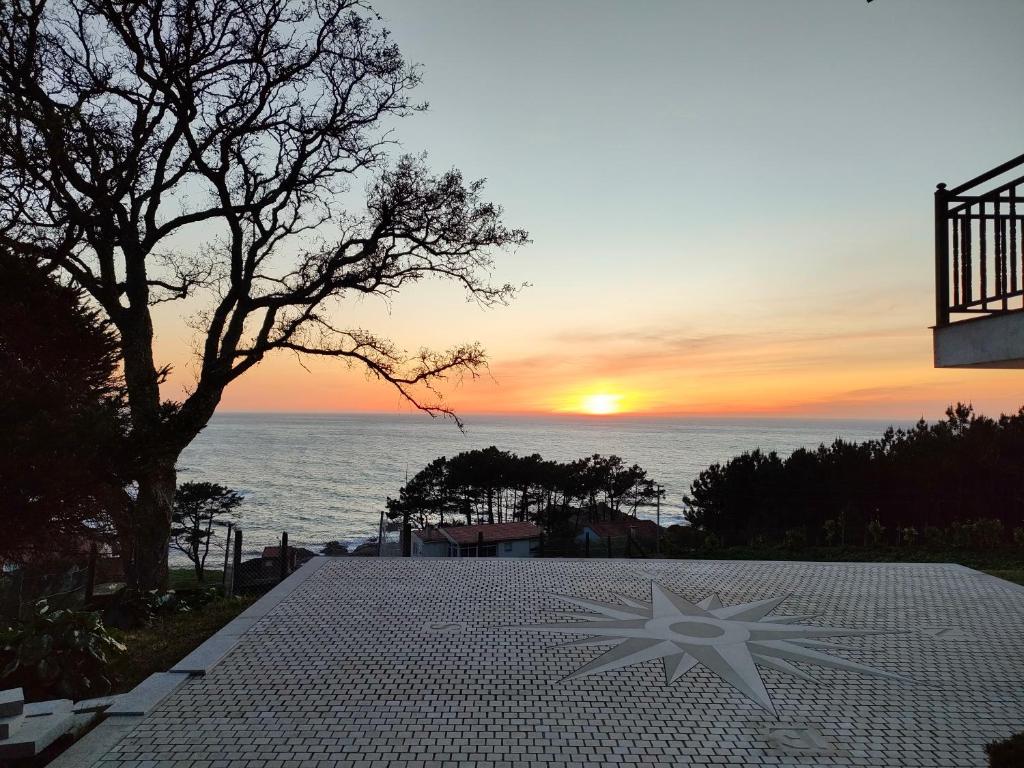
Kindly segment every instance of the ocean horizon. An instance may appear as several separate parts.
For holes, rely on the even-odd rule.
[[[492,446],[523,455],[539,453],[546,459],[566,461],[594,454],[615,454],[646,469],[650,478],[664,486],[666,495],[661,507],[662,525],[685,522],[683,496],[699,473],[710,465],[757,448],[786,455],[799,448],[813,448],[840,438],[858,442],[879,437],[888,426],[909,426],[914,420],[741,417],[681,417],[466,414],[462,433],[451,419],[431,418],[424,414],[269,412],[219,412],[179,459],[179,482],[202,480],[219,483],[240,492],[245,498],[238,520],[246,549],[272,544],[287,530],[291,544],[317,550],[331,540],[353,546],[374,537],[388,496],[397,496],[404,482],[436,457]],[[222,535],[211,553],[211,567],[223,542]],[[638,514],[654,519],[653,507]]]

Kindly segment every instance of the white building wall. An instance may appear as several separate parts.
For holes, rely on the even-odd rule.
[[[448,557],[449,542],[424,542],[414,534],[412,537],[412,550],[411,555],[414,557]]]
[[[509,558],[528,558],[532,556],[531,551],[531,540],[526,539],[499,543],[497,549],[497,556]]]

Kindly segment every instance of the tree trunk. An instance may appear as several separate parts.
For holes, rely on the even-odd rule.
[[[141,473],[138,482],[138,493],[134,506],[132,525],[133,546],[129,565],[126,575],[129,588],[142,592],[152,590],[163,590],[167,589],[168,575],[167,559],[173,501],[176,488],[175,458],[161,458]]]

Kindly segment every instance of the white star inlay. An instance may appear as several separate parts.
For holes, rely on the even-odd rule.
[[[569,641],[566,645],[617,644],[567,677],[568,679],[604,672],[661,658],[667,683],[672,683],[700,663],[774,716],[775,709],[758,670],[759,665],[811,682],[815,680],[790,662],[803,662],[905,682],[906,678],[827,654],[822,651],[850,650],[823,642],[818,638],[859,636],[885,633],[889,630],[864,630],[796,624],[812,616],[767,616],[787,598],[781,597],[724,607],[716,594],[697,603],[692,603],[652,581],[650,603],[618,595],[616,604],[558,595],[557,599],[594,613],[573,613],[567,615],[583,622],[525,625],[520,628],[539,631],[585,635],[583,639]]]

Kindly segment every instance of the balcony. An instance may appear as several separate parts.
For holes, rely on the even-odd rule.
[[[954,188],[939,184],[935,194],[936,321],[933,331],[935,367],[1024,368],[1024,183],[1024,154]]]

